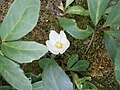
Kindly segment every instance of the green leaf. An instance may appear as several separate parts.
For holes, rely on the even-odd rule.
[[[111,6],[107,8],[105,12],[105,14],[109,14],[113,8],[115,6]]]
[[[31,31],[37,23],[38,18],[39,16],[40,4],[40,0],[14,0],[14,1],[9,10],[1,26],[0,30],[0,34],[2,41],[8,41],[15,40],[19,39]]]
[[[28,90],[32,90],[32,86],[30,81],[29,80],[24,74],[22,69],[20,69],[19,65],[18,65],[10,60],[0,55],[0,72],[1,74],[8,83],[18,90],[26,90],[24,89]]]
[[[115,70],[115,77],[119,84],[120,84],[120,64],[119,66],[120,63],[120,59],[119,61],[120,57],[120,46],[118,42],[117,44],[117,42],[113,37],[113,36],[117,38],[118,40],[119,38],[119,31],[117,30],[115,31],[106,31],[104,35],[104,36],[106,47],[107,50],[113,63],[115,67],[114,72]]]
[[[66,8],[75,0],[66,0],[66,4],[65,8]]]
[[[89,10],[90,16],[95,26],[96,24],[97,26],[97,24],[101,17],[104,13],[107,7],[108,3],[110,0],[87,0],[88,4],[88,8]]]
[[[44,86],[42,81],[40,81],[33,84],[33,90],[45,90]]]
[[[115,70],[114,68],[115,73],[115,77],[119,84],[120,86],[120,45],[117,49],[117,52],[115,60]]]
[[[112,61],[114,64],[114,60],[116,56],[116,54],[117,44],[114,38],[112,37],[110,32],[109,31],[105,31],[107,32],[104,32],[104,39],[106,48]]]
[[[66,13],[72,14],[76,14],[85,16],[89,15],[89,14],[88,10],[86,10],[82,7],[77,5],[75,6],[69,7],[66,11]]]
[[[69,69],[69,70],[76,71],[84,71],[88,68],[90,63],[88,61],[84,60],[81,60],[77,62],[74,66]]]
[[[90,82],[86,81],[83,85],[82,90],[90,89],[93,90],[98,90],[96,86]]]
[[[91,77],[82,77],[84,78],[79,78],[75,80],[75,83],[78,89],[83,90],[90,90],[88,89],[93,90],[97,90],[97,87],[93,84],[89,81],[91,81]]]
[[[42,59],[39,61],[40,67],[42,64],[43,72],[42,77],[42,81],[37,82],[33,84],[33,90],[73,90],[73,86],[72,83],[69,78],[61,68],[62,67],[59,67],[57,63],[55,61],[48,58],[46,59]]]
[[[60,26],[65,30],[72,36],[77,39],[79,39],[83,40],[90,36],[92,34],[93,30],[91,27],[87,27],[87,29],[85,30],[79,29],[77,26],[77,24],[75,20],[74,19],[60,18],[59,21]]]
[[[79,57],[78,56],[77,54],[73,54],[68,61],[67,66],[68,70],[69,69],[77,62]]]
[[[7,86],[0,86],[0,90],[17,90],[12,88],[13,87]]]
[[[118,24],[113,24],[112,23],[111,28],[115,30],[119,30],[120,24],[119,26],[119,22]]]
[[[31,41],[30,42],[28,41],[17,41],[13,42],[9,42],[3,43],[1,47],[3,54],[4,54],[11,59],[20,63],[26,63],[34,61],[32,60],[37,60],[38,59],[47,53],[48,51],[47,47],[41,44]]]
[[[116,39],[120,41],[120,30],[113,30],[115,31],[111,31],[111,33]]]
[[[35,75],[31,73],[25,73],[25,74],[29,79],[30,81],[31,79],[31,83],[34,83],[38,81],[42,80],[42,75],[41,74],[37,75]]]
[[[45,90],[73,90],[73,86],[72,83],[69,78],[65,73],[58,65],[54,60],[51,60],[50,64],[44,68],[43,75],[42,73],[43,78],[42,78],[44,86],[45,86]]]
[[[39,66],[43,69],[48,65],[50,65],[48,64],[52,61],[51,60],[50,58],[42,58],[44,59],[40,59],[39,62]]]
[[[111,26],[111,25],[120,23],[120,8],[119,10],[120,6],[120,1],[118,1],[118,3],[114,6],[109,15],[104,25],[105,26]]]

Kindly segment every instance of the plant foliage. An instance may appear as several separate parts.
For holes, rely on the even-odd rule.
[[[61,68],[62,67],[57,66],[59,65],[54,61],[55,60],[49,59],[50,60],[49,62],[47,58],[47,60],[43,59],[42,60],[45,60],[43,61],[42,62],[41,64],[41,60],[40,60],[39,64],[40,62],[40,67],[41,65],[42,64],[42,66],[44,62],[45,64],[44,65],[47,64],[45,67],[43,67],[42,81],[37,82],[33,84],[33,90],[54,90],[52,89],[59,90],[65,90],[63,89],[68,90],[73,90],[73,85],[69,78]]]
[[[0,27],[0,35],[2,44],[0,46],[1,51],[0,58],[0,72],[1,74],[8,83],[16,89],[19,90],[32,90],[32,85],[30,81],[25,75],[23,71],[19,66],[18,64],[13,61],[15,61],[21,63],[26,63],[31,62],[34,60],[38,59],[44,55],[48,51],[46,46],[39,44],[35,42],[23,41],[17,41],[24,36],[33,29],[37,22],[39,15],[40,5],[40,1],[38,0],[14,0],[14,1],[9,10]]]
[[[74,19],[60,18],[59,21],[60,26],[72,36],[77,39],[79,39],[83,40],[90,36],[92,34],[93,30],[92,28],[88,26],[86,30],[79,29],[77,26],[77,24],[75,20]]]
[[[74,55],[72,55],[70,59],[68,61],[67,66],[68,70],[75,71],[84,71],[88,68],[90,63],[86,60],[79,60],[78,55],[76,54]]]

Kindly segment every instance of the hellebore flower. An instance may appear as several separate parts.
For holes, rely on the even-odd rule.
[[[70,45],[70,43],[67,38],[65,33],[63,32],[65,31],[60,31],[60,33],[59,35],[56,31],[52,30],[51,29],[49,36],[49,40],[46,41],[46,44],[50,52],[57,55],[57,54],[61,53],[59,54],[63,54],[67,49]]]

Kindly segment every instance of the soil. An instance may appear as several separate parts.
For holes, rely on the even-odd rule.
[[[94,37],[93,35],[83,41],[79,40],[77,40],[72,37],[66,32],[67,36],[70,41],[71,45],[69,49],[62,55],[58,55],[56,58],[57,61],[62,68],[65,69],[66,65],[66,63],[71,55],[74,54],[78,54],[80,58],[81,59],[85,59],[90,61],[90,66],[86,72],[81,72],[77,73],[79,77],[84,76],[91,76],[93,80],[93,83],[96,84],[99,89],[100,90],[115,90],[114,84],[115,80],[114,75],[114,68],[112,64],[106,49],[105,48],[103,37],[103,30],[102,30],[98,28],[98,29],[95,30]],[[23,38],[21,39],[28,41],[35,41],[39,43],[45,44],[45,42],[48,38],[48,33],[49,35],[50,30],[55,30],[58,32],[63,29],[59,26],[56,14],[53,10],[53,14],[47,7],[48,3],[49,0],[41,0],[41,10],[40,17],[36,26],[33,31],[32,31]],[[30,72],[35,74],[37,75],[41,72],[42,72],[38,64],[38,61],[34,61],[34,62],[22,65],[21,64],[21,68],[27,73]],[[85,17],[76,15],[66,15],[66,17],[71,18],[75,18],[78,23],[78,27],[82,28],[82,29],[86,28],[87,25],[89,25],[93,26],[89,17]],[[0,0],[0,23],[2,22],[13,0]],[[5,85],[6,83],[2,77],[0,77],[0,86]],[[43,57],[50,57],[50,53],[48,53]],[[82,2],[83,4],[82,4],[85,8],[86,6],[86,2]],[[91,44],[89,48],[88,47],[90,43],[91,39],[93,39]],[[56,9],[55,5],[54,7],[53,9]],[[79,0],[74,0],[77,1]],[[56,0],[52,0],[54,1]]]

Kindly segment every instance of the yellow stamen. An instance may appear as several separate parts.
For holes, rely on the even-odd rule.
[[[63,45],[61,42],[56,42],[55,46],[59,49],[61,49]]]

